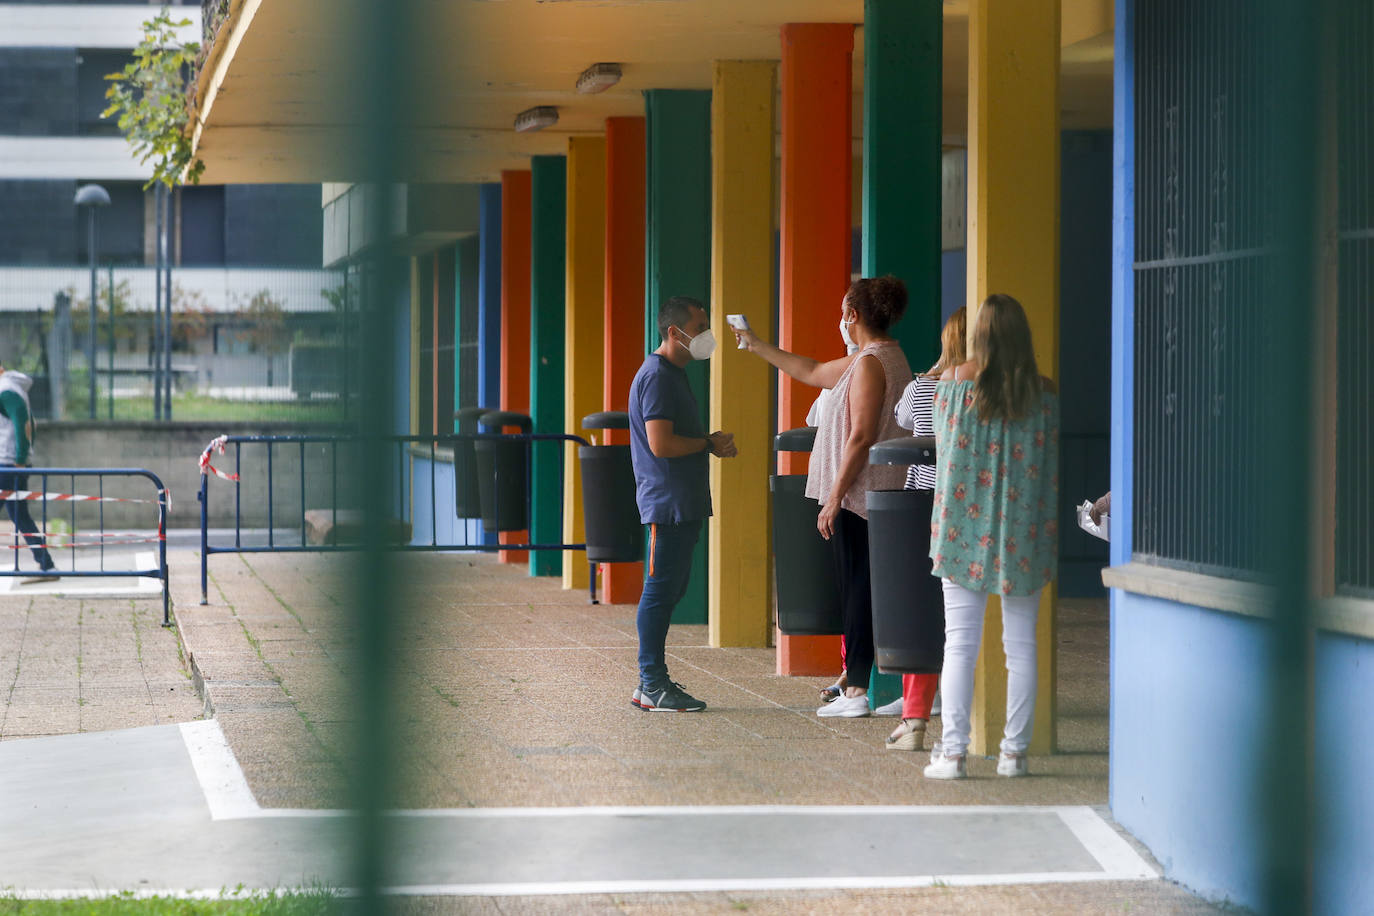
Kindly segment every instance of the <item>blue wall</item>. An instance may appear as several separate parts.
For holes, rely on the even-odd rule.
[[[1319,633],[1315,647],[1315,736],[1314,777],[1316,789],[1315,878],[1314,911],[1320,913],[1368,913],[1374,906],[1374,778],[1370,764],[1374,759],[1374,717],[1369,704],[1374,695],[1374,641],[1326,633]]]
[[[1115,819],[1150,849],[1169,877],[1208,898],[1263,909],[1266,812],[1262,774],[1257,765],[1276,742],[1292,745],[1292,753],[1303,753],[1301,737],[1284,729],[1286,709],[1269,709],[1263,677],[1269,661],[1264,623],[1255,619],[1117,591],[1112,596],[1111,633],[1110,805]],[[1374,759],[1374,719],[1368,704],[1374,693],[1374,641],[1321,632],[1315,644],[1315,747],[1316,828],[1314,913],[1368,913],[1374,893],[1374,790],[1369,761]]]
[[[1115,818],[1149,848],[1171,878],[1208,897],[1258,908],[1263,885],[1261,840],[1266,801],[1262,795],[1257,750],[1280,742],[1304,754],[1303,737],[1284,729],[1287,710],[1267,708],[1264,675],[1269,663],[1263,624],[1258,620],[1113,590],[1111,604],[1110,804]],[[1374,693],[1374,641],[1318,632],[1314,647],[1315,747],[1313,751],[1315,798],[1314,912],[1336,914],[1369,912],[1374,895],[1374,794],[1374,718],[1368,704]],[[1134,374],[1134,0],[1116,0],[1112,264],[1111,399],[1112,564],[1121,565],[1132,559]]]
[[[1262,747],[1294,739],[1282,730],[1283,710],[1270,710],[1257,681],[1269,663],[1262,624],[1254,619],[1113,591],[1111,607],[1110,804],[1115,819],[1150,849],[1170,878],[1209,898],[1255,907],[1262,884],[1263,782],[1255,764]]]

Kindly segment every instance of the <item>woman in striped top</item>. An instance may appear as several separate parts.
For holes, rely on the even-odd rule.
[[[907,386],[895,410],[895,418],[899,426],[912,430],[914,436],[933,436],[933,402],[937,381],[944,370],[963,363],[966,358],[966,307],[960,307],[945,324],[941,336],[942,350],[940,358],[927,372],[916,376]],[[887,739],[887,749],[915,751],[922,750],[927,723],[931,715],[939,680],[939,674],[903,674],[902,722]],[[943,615],[943,601],[939,579],[929,576],[929,587],[911,596],[919,613]],[[913,465],[907,471],[904,489],[934,491],[935,467]],[[930,573],[929,555],[913,557],[913,562],[923,563]]]

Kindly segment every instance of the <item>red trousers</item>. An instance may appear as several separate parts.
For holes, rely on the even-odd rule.
[[[939,674],[904,674],[902,678],[903,712],[901,716],[905,719],[929,719],[935,695],[939,685]]]

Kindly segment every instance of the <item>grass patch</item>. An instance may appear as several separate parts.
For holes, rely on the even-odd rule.
[[[130,893],[97,899],[28,900],[9,895],[0,895],[0,916],[135,916],[210,916],[308,916],[342,913],[349,909],[340,898],[328,891],[311,891],[275,894],[224,891],[218,899],[195,900],[163,896],[137,897]]]
[[[213,398],[195,394],[175,394],[172,399],[172,419],[178,421],[238,421],[261,422],[275,421],[336,423],[345,420],[344,406],[341,400],[299,401],[248,401]],[[151,397],[114,398],[113,418],[117,420],[144,421],[153,419],[154,402]],[[85,417],[90,406],[85,394],[80,398],[69,398],[70,416]],[[97,399],[97,418],[102,419],[109,417],[109,402],[102,392]]]

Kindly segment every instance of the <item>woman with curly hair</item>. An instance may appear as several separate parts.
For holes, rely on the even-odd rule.
[[[844,635],[846,683],[844,694],[816,711],[822,717],[860,717],[870,715],[867,693],[874,657],[866,496],[868,491],[900,488],[905,470],[898,466],[869,466],[867,449],[876,442],[903,434],[894,419],[894,408],[912,372],[901,349],[889,332],[907,307],[905,284],[893,276],[855,280],[840,304],[840,335],[847,345],[857,345],[856,353],[823,363],[809,357],[791,353],[759,339],[751,331],[734,329],[743,346],[801,383],[832,390],[820,411],[805,495],[821,503],[817,526],[821,535],[831,543],[839,588]]]
[[[946,632],[942,677],[943,731],[923,775],[935,779],[964,778],[976,663],[988,594],[1001,597],[1004,645],[1008,675],[1006,724],[997,767],[998,775],[1013,777],[1028,774],[1026,752],[1031,738],[1037,682],[1036,624],[1041,589],[1055,578],[1057,563],[1057,476],[1059,420],[1055,384],[1038,373],[1029,324],[1022,306],[1009,295],[993,294],[984,301],[975,318],[971,360],[942,372],[933,404],[938,457],[932,517],[931,555],[934,574],[943,580]]]

